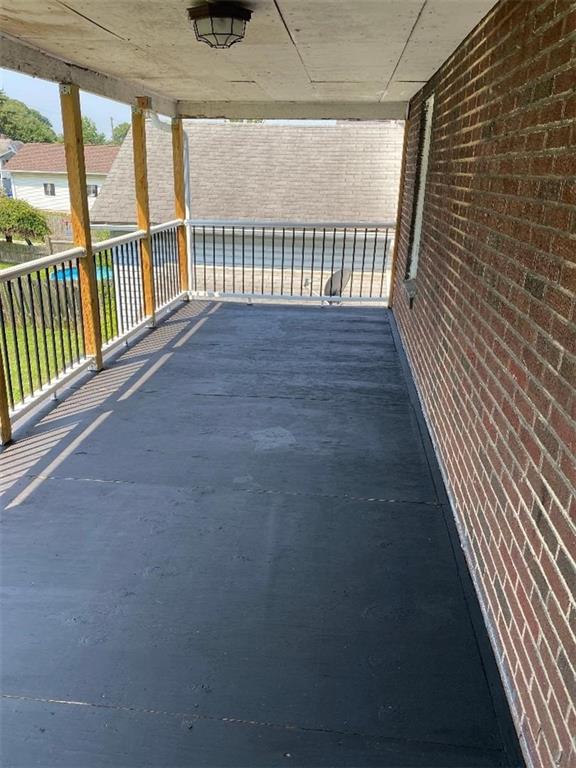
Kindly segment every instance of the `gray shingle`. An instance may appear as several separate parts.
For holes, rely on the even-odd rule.
[[[329,221],[390,221],[395,219],[397,202],[404,124],[397,122],[341,122],[320,124],[222,123],[195,120],[184,123],[190,146],[190,170],[193,218],[205,219]],[[130,132],[123,144],[91,213],[93,223],[135,223],[135,202],[132,157],[132,142]],[[147,139],[151,218],[154,224],[174,218],[171,136],[147,122]]]

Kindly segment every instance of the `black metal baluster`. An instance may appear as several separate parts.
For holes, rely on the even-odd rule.
[[[5,378],[9,404],[12,409],[14,408],[14,395],[12,383],[12,372],[10,364],[10,359],[8,355],[8,347],[6,329],[1,291],[1,285],[0,287],[0,334],[2,345],[2,357],[4,361],[5,371]]]
[[[140,321],[140,315],[139,308],[136,304],[137,298],[135,278],[134,271],[135,273],[134,255],[131,242],[119,246],[116,252],[117,256],[117,260],[121,266],[122,281],[118,281],[120,290],[116,291],[116,312],[121,328],[122,335],[127,330],[131,329]]]
[[[72,314],[74,321],[74,343],[76,354],[76,362],[80,362],[80,350],[78,334],[78,318],[77,314],[78,310],[76,302],[76,291],[74,283],[74,269],[76,272],[76,283],[78,283],[79,277],[79,270],[76,262],[69,260],[69,266],[71,278],[71,292]],[[40,289],[40,297],[42,296],[42,292]]]
[[[152,262],[154,279],[155,295],[155,300],[157,304],[161,304],[161,287],[159,279],[158,270],[158,263],[156,251],[157,251],[157,236],[153,234],[152,239]]]
[[[377,227],[374,231],[374,245],[373,249],[372,268],[370,284],[370,297],[374,296],[373,295],[373,287],[374,277],[375,265],[377,246],[377,239],[378,231]]]
[[[198,290],[197,273],[197,263],[196,240],[196,228],[194,225],[192,228],[192,261],[193,283],[193,287],[196,292]]]
[[[44,361],[46,372],[47,382],[51,383],[51,375],[49,361],[48,344],[46,326],[46,319],[42,284],[41,273],[39,270],[37,273],[37,279],[39,294],[39,298],[41,322],[41,326],[43,345]]]
[[[351,271],[350,288],[350,292],[349,294],[351,298],[353,294],[354,271],[355,267],[356,244],[357,240],[357,228],[354,228],[353,242],[352,247],[352,254]]]
[[[134,325],[134,309],[132,297],[132,276],[130,267],[131,253],[132,255],[131,243],[121,243],[110,250],[111,254],[112,266],[116,260],[117,267],[116,271],[117,277],[114,287],[114,294],[117,322],[119,334],[122,335]]]
[[[179,258],[178,249],[178,241],[177,230],[175,227],[170,233],[170,239],[172,251],[172,264],[173,286],[173,297],[175,297],[181,293],[183,287],[180,282]]]
[[[235,294],[236,292],[235,267],[236,254],[235,249],[235,228],[233,225],[232,230],[232,293]]]
[[[315,252],[316,229],[314,226],[313,231],[312,243],[311,264],[310,290],[310,296],[314,295],[313,294],[314,272]]]
[[[290,288],[290,295],[293,296],[294,271],[295,253],[295,228],[292,228],[292,232],[291,255],[291,265]]]
[[[70,328],[70,317],[68,295],[68,284],[66,274],[67,269],[65,262],[62,262],[62,276],[63,292],[64,314],[66,326],[67,346],[69,365],[65,360],[64,371],[73,364],[73,356],[71,335]]]
[[[161,267],[163,276],[164,296],[163,304],[166,304],[169,300],[169,293],[168,272],[167,268],[168,264],[168,256],[166,238],[166,232],[164,231],[160,233],[160,238],[161,248],[160,253],[162,254],[161,259]]]
[[[129,278],[131,282],[130,295],[131,299],[130,306],[131,315],[130,315],[133,326],[138,324],[143,319],[142,292],[141,288],[140,263],[137,251],[133,242],[127,243],[127,254],[129,269]]]
[[[159,262],[162,275],[163,295],[163,300],[162,304],[165,305],[169,299],[169,289],[167,265],[168,267],[167,258],[168,258],[166,241],[166,231],[159,232],[159,242],[160,246],[159,251]]]
[[[205,226],[202,226],[203,251],[203,260],[204,282],[204,291],[207,292],[207,278],[206,255],[206,239]]]
[[[255,229],[256,228],[252,227],[251,232],[252,237],[251,238],[251,244],[252,266],[252,294],[256,293],[255,292]]]
[[[102,333],[103,331],[103,341],[107,342],[110,341],[110,337],[107,320],[106,302],[103,283],[101,280],[97,280],[97,295],[99,299],[99,311]],[[99,252],[95,257],[95,265],[97,272],[101,269],[102,262],[101,253]]]
[[[362,257],[361,277],[360,286],[360,297],[364,296],[363,295],[363,289],[364,275],[365,265],[366,251],[367,235],[368,231],[366,227],[364,230],[364,237]]]
[[[334,274],[334,267],[336,248],[336,228],[334,228],[332,232],[333,232],[332,254],[332,255],[331,273],[330,271],[331,278]]]
[[[222,227],[222,234],[221,232],[222,240],[222,254],[221,258],[222,262],[222,290],[225,294],[226,290],[226,263],[225,240],[225,229],[226,228]]]
[[[341,280],[340,295],[342,298],[344,290],[343,288],[344,282],[344,275],[346,252],[347,228],[348,227],[344,227],[344,232],[342,248],[342,252],[341,275]]]
[[[157,305],[160,306],[163,304],[163,295],[162,276],[160,271],[159,254],[159,242],[158,233],[153,234],[153,256],[154,276],[155,288],[157,295]]]
[[[263,226],[262,230],[261,249],[261,290],[262,296],[264,293],[264,271],[265,257],[264,253],[265,233],[265,229]]]
[[[30,356],[30,350],[26,314],[26,309],[22,286],[21,276],[17,278],[18,295],[20,304],[24,341],[24,345],[26,361],[28,373],[28,382],[31,394],[34,391],[33,384],[31,363]]]
[[[129,262],[131,255],[130,243],[121,243],[111,248],[110,252],[112,267],[112,276],[117,278],[113,281],[114,293],[114,301],[116,313],[116,321],[119,335],[123,335],[125,331],[131,328],[134,323],[134,310],[132,298],[132,277]],[[116,263],[116,269],[113,268]]]
[[[282,261],[280,269],[280,296],[284,296],[284,259],[286,252],[286,228],[282,226]]]
[[[242,235],[241,239],[242,247],[242,293],[245,294],[245,227],[242,227]]]
[[[388,227],[385,230],[385,239],[383,251],[382,268],[380,286],[380,298],[383,294],[384,278],[386,261],[386,255],[388,240]]]
[[[37,368],[37,371],[39,388],[41,388],[43,384],[43,380],[40,359],[40,353],[38,339],[36,317],[33,292],[32,278],[31,273],[28,273],[27,278],[29,296],[32,327],[33,332],[35,360]]]
[[[322,296],[324,292],[324,261],[325,257],[326,235],[326,230],[327,229],[323,228],[322,242],[321,261],[321,272],[319,293]]]
[[[275,255],[275,226],[272,229],[272,255],[271,278],[271,295],[274,295],[274,277]]]
[[[168,302],[170,298],[169,266],[169,256],[167,238],[167,232],[163,231],[161,234],[161,241],[162,245],[161,249],[162,257],[161,261],[164,278],[165,293],[164,298],[164,305]]]
[[[213,290],[216,291],[216,229],[213,225],[212,230],[212,240],[213,262]]]
[[[14,306],[14,298],[12,281],[8,281],[7,285],[8,295],[8,309],[11,323],[16,363],[16,371],[20,394],[20,402],[24,401],[24,391],[20,345],[18,341],[18,336],[16,316]]]
[[[101,275],[102,280],[106,279],[108,292],[108,305],[110,317],[110,324],[115,337],[119,336],[121,332],[118,321],[118,314],[116,310],[116,296],[113,276],[112,263],[112,249],[106,249],[106,272]]]
[[[167,229],[164,235],[166,254],[166,271],[167,293],[166,301],[168,302],[172,300],[175,294],[174,291],[174,281],[173,264],[171,242],[171,231]]]
[[[49,268],[45,268],[45,278],[48,294],[48,315],[50,327],[51,341],[54,369],[54,377],[58,377],[57,347],[56,346],[56,335],[54,321],[54,311],[52,299],[52,289],[50,277]]]
[[[306,241],[306,229],[307,228],[303,227],[302,232],[302,256],[301,271],[300,292],[300,296],[303,296],[304,276],[305,253]]]

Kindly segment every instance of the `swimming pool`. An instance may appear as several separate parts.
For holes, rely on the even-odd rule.
[[[57,280],[60,282],[74,280],[78,279],[78,267],[59,268],[49,276],[51,280]],[[105,266],[100,266],[96,268],[96,274],[97,280],[111,280],[113,276],[113,272],[112,268]]]

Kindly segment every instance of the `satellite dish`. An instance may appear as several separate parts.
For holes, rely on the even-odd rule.
[[[324,289],[324,296],[342,296],[344,290],[350,281],[351,271],[347,270],[338,270],[337,272],[333,273],[326,283]]]

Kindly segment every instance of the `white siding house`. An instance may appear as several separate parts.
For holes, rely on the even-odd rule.
[[[15,199],[21,199],[26,201],[37,208],[44,210],[63,212],[70,212],[70,202],[67,175],[63,173],[56,173],[42,172],[38,173],[11,170],[12,194]],[[106,178],[106,174],[87,174],[87,184],[89,192],[88,200],[90,208],[96,199]]]
[[[70,201],[63,144],[26,144],[6,165],[4,170],[10,173],[12,196],[16,199],[25,200],[40,210],[70,213]],[[90,208],[97,198],[119,148],[111,145],[91,145],[85,147],[85,155],[89,201]]]

